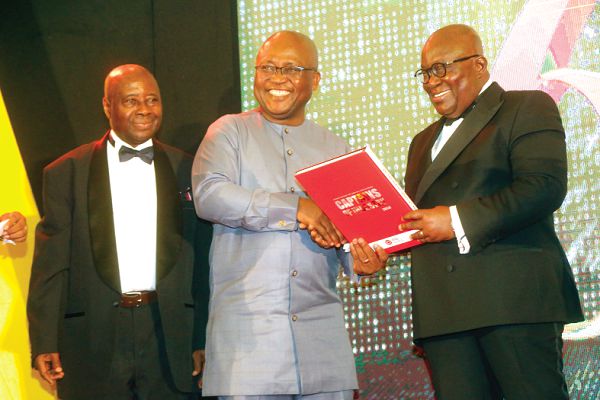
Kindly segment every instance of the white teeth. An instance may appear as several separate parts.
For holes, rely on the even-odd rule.
[[[449,91],[447,90],[445,91],[444,91],[434,95],[433,97],[440,97],[447,93]]]
[[[289,94],[289,92],[285,90],[273,90],[275,89],[271,90],[270,89],[269,93],[274,96],[285,96]]]

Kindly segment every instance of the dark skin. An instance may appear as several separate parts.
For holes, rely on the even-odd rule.
[[[254,94],[260,106],[261,113],[268,120],[282,125],[299,126],[305,121],[305,108],[312,95],[313,91],[317,90],[320,80],[320,73],[316,71],[305,71],[296,79],[288,78],[279,73],[269,76],[264,76],[257,71],[254,82]],[[261,47],[256,58],[256,65],[273,65],[277,67],[290,66],[300,66],[317,70],[318,64],[318,55],[316,47],[310,38],[297,32],[287,31],[280,31],[269,37]],[[346,241],[344,237],[329,219],[311,199],[301,197],[298,202],[297,217],[300,229],[307,229],[310,233],[312,239],[320,246],[324,248],[341,247]],[[356,239],[351,242],[351,251],[355,261],[354,266],[355,272],[362,274],[370,274],[384,267],[388,256],[382,248],[371,249],[364,239]]]
[[[154,137],[159,130],[162,119],[162,104],[158,85],[153,75],[146,69],[138,65],[130,64],[116,67],[110,72],[105,81],[105,94],[103,100],[103,108],[113,130],[123,141],[134,147],[139,145]],[[41,375],[51,386],[55,385],[57,380],[62,379],[65,373],[62,368],[59,352],[38,354],[34,361],[34,365]],[[197,349],[192,353],[193,367],[192,376],[201,376],[204,367],[205,353],[204,349]],[[202,382],[200,378],[198,384],[201,389]]]
[[[139,145],[154,137],[159,129],[162,121],[162,104],[158,85],[152,74],[143,67],[135,65],[127,65],[115,68],[107,77],[105,83],[105,94],[103,100],[103,109],[113,131],[125,142],[134,147]]]
[[[476,98],[489,76],[487,69],[487,61],[484,56],[480,38],[472,28],[464,25],[449,25],[433,33],[424,45],[421,56],[421,68],[425,69],[430,68],[432,64],[449,62],[459,58],[477,54],[481,56],[447,66],[446,76],[441,78],[431,75],[429,80],[423,87],[437,112],[441,115],[448,118],[457,118],[469,107]],[[422,209],[411,211],[403,216],[404,223],[399,225],[399,230],[419,230],[411,237],[425,243],[440,242],[456,238],[451,223],[450,209],[446,206],[437,206],[430,209]]]
[[[265,119],[282,125],[299,126],[305,121],[305,108],[312,95],[313,91],[317,89],[320,81],[320,74],[315,71],[305,71],[296,79],[289,78],[277,73],[271,76],[263,76],[257,71],[254,82],[254,94],[260,106],[261,112]],[[318,64],[317,52],[313,42],[307,37],[296,32],[282,31],[271,36],[262,46],[257,54],[256,65],[273,65],[279,67],[293,65],[316,69]],[[313,240],[323,247],[340,246],[344,241],[343,236],[311,199],[301,198],[298,204],[297,218],[300,224],[301,229],[308,229],[311,233]]]
[[[16,211],[12,212],[6,213],[0,216],[0,221],[8,220],[5,225],[3,231],[0,232],[0,238],[17,242],[23,242],[26,240],[27,232],[27,223],[25,217],[20,213]]]

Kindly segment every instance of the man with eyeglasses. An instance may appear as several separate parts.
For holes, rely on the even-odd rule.
[[[210,257],[211,275],[211,295],[207,339],[206,366],[203,378],[203,394],[236,400],[348,400],[353,398],[357,383],[354,359],[345,326],[342,305],[335,289],[340,261],[344,261],[347,273],[351,263],[340,248],[344,238],[322,212],[296,185],[293,174],[300,169],[351,150],[342,139],[306,118],[306,105],[320,81],[317,50],[311,39],[297,32],[283,31],[270,36],[261,47],[256,58],[254,94],[259,104],[258,109],[235,115],[226,115],[211,125],[197,152],[193,167],[192,178],[197,214],[215,224]],[[351,240],[355,271],[368,272],[384,267],[387,258],[385,252],[378,247],[374,253],[363,239]]]
[[[553,212],[560,207],[567,191],[567,164],[564,131],[558,109],[551,97],[540,91],[504,91],[496,82],[491,82],[480,38],[472,28],[464,25],[450,25],[433,33],[425,43],[421,56],[421,68],[415,74],[441,118],[416,136],[411,143],[405,180],[406,190],[420,209],[406,214],[401,228],[420,230],[412,236],[425,244],[412,249],[412,286],[414,339],[424,349],[437,399],[566,399],[568,394],[562,370],[562,331],[565,323],[582,320],[581,308],[571,269],[553,227]]]

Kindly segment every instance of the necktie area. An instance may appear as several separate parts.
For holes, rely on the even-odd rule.
[[[121,146],[119,150],[119,160],[122,162],[127,161],[135,157],[139,157],[140,159],[148,164],[152,163],[154,155],[154,151],[152,146],[139,150],[134,149],[126,146]]]

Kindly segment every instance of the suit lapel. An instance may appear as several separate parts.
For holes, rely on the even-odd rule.
[[[115,237],[112,204],[106,147],[108,140],[108,132],[102,139],[95,144],[91,158],[88,185],[88,215],[93,256],[98,274],[107,285],[120,293],[120,278],[118,268],[118,262]]]
[[[491,83],[493,84],[478,97],[476,107],[468,114],[455,132],[441,150],[435,159],[427,169],[419,183],[414,199],[415,203],[419,203],[425,193],[436,179],[440,176],[464,149],[480,132],[495,114],[501,106],[503,102],[501,97],[504,91],[497,83]],[[427,155],[430,160],[431,157],[431,151]],[[432,142],[428,149],[431,150]]]
[[[422,138],[419,144],[415,143],[411,149],[410,153],[411,153],[410,161],[407,167],[407,175],[415,176],[409,181],[405,179],[405,189],[408,195],[414,200],[418,188],[418,184],[422,179],[423,175],[431,165],[431,150],[440,131],[443,124],[443,120],[439,120],[430,126],[421,134]]]
[[[182,215],[178,193],[177,181],[170,162],[168,156],[159,142],[154,141],[154,163],[156,179],[157,201],[157,241],[156,272],[157,282],[168,274],[176,263],[181,247],[183,227],[182,224]]]

